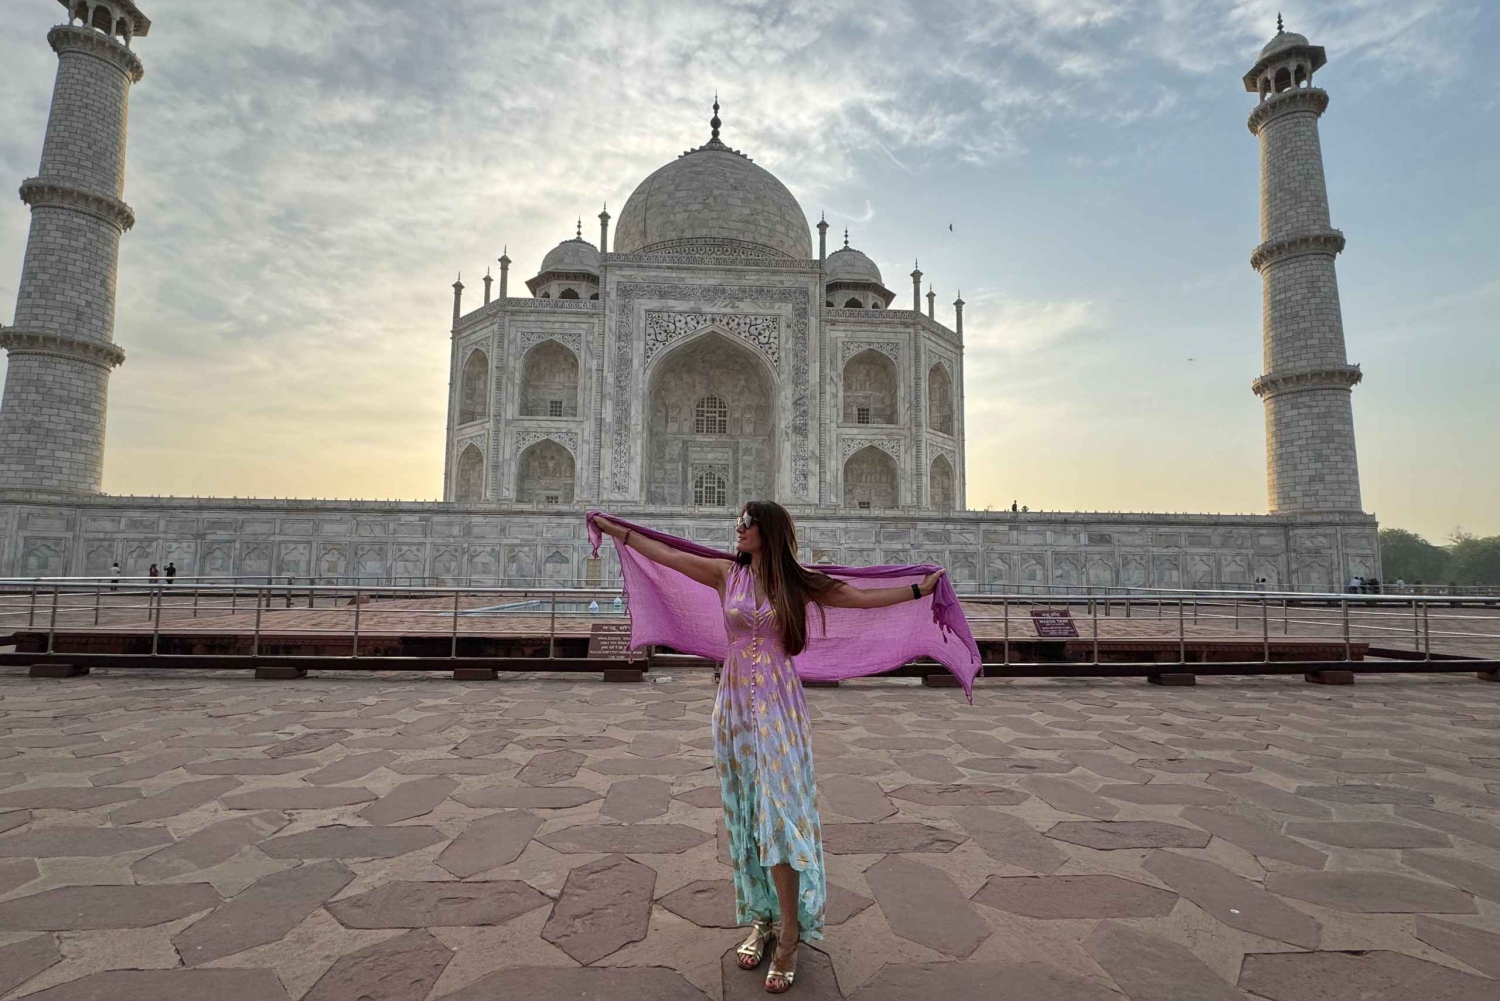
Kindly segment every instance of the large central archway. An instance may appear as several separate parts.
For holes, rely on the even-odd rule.
[[[775,379],[765,361],[732,338],[712,330],[660,356],[648,376],[646,451],[644,459],[644,492],[648,503],[673,506],[736,506],[750,499],[775,497],[777,416]]]

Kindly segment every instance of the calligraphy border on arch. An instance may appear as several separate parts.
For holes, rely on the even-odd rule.
[[[645,314],[645,360],[647,364],[655,354],[680,339],[710,326],[717,326],[734,335],[768,359],[774,368],[779,367],[780,353],[780,317],[776,315],[715,312],[709,313],[669,310],[647,310]]]
[[[616,405],[629,407],[623,414],[616,409],[611,440],[611,489],[620,493],[628,489],[631,428],[635,405],[631,385],[633,373],[633,303],[638,298],[670,301],[784,303],[792,305],[792,413],[790,423],[793,494],[805,498],[808,494],[809,464],[809,407],[808,396],[809,368],[809,291],[804,287],[780,287],[668,283],[620,282],[610,295],[616,311],[614,322],[615,347],[613,397]]]
[[[846,365],[852,356],[865,350],[872,349],[887,356],[899,364],[900,358],[900,345],[898,341],[890,340],[847,340],[842,342],[840,353],[840,366]]]
[[[576,463],[578,450],[578,435],[576,431],[519,429],[514,432],[513,454],[518,457],[529,446],[543,440],[551,440],[570,451]]]

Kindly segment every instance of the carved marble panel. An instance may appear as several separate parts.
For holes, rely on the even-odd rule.
[[[645,314],[645,342],[644,357],[647,362],[660,350],[675,341],[710,326],[726,331],[763,355],[775,369],[779,367],[781,344],[780,316],[773,314],[757,314],[655,310],[647,310]]]

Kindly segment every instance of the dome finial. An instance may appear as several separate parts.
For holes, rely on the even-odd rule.
[[[849,231],[846,226],[844,233],[844,247],[849,249]]]
[[[1277,34],[1279,35],[1284,33],[1284,27],[1281,13],[1278,11],[1277,20]]]
[[[717,141],[719,138],[719,131],[722,124],[718,114],[720,109],[717,93],[716,91],[714,98],[713,107],[713,116],[710,121],[711,131],[711,141]]]
[[[581,215],[577,220],[575,234],[575,239],[581,240]]]

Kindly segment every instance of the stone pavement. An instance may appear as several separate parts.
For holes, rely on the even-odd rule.
[[[633,687],[525,676],[479,685],[406,674],[339,676],[269,684],[231,673],[104,672],[64,682],[0,675],[0,998],[220,1001],[490,999],[735,999],[761,996],[760,977],[734,969],[732,899],[707,729],[714,689],[706,672]],[[1348,1001],[1497,998],[1500,988],[1500,687],[1456,677],[1367,679],[1334,691],[1274,677],[1159,690],[1136,682],[982,681],[971,708],[957,692],[880,679],[811,692],[830,889],[827,938],[802,950],[794,998],[911,998]]]

